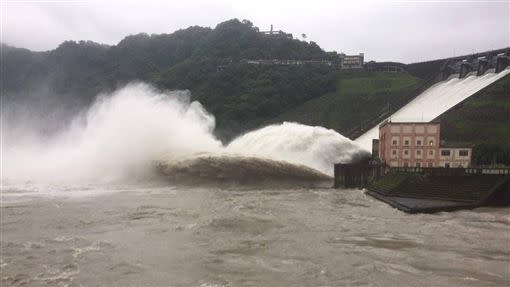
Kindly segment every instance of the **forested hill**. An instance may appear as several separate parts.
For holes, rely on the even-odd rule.
[[[213,29],[195,26],[169,34],[149,35],[144,33],[126,37],[116,45],[110,46],[87,41],[66,41],[53,51],[35,52],[3,45],[2,78],[3,96],[7,102],[18,102],[35,109],[40,123],[44,123],[44,117],[50,113],[52,119],[69,116],[91,103],[98,93],[111,91],[131,81],[139,80],[151,83],[162,89],[189,89],[194,100],[198,100],[217,118],[217,132],[224,140],[262,124],[315,98],[337,92],[339,88],[339,80],[346,74],[326,65],[302,65],[296,66],[250,65],[245,60],[260,59],[326,60],[336,58],[336,52],[325,52],[315,43],[286,38],[263,35],[250,21],[233,19],[219,24]],[[328,126],[348,128],[374,115],[368,114],[356,121]],[[350,79],[360,77],[370,80],[374,73],[348,73]],[[376,77],[375,81],[386,91],[385,80]],[[415,78],[406,80],[411,86],[420,82]],[[385,96],[376,90],[371,90],[369,94]],[[382,99],[372,103],[379,105],[386,102]],[[379,112],[380,107],[373,107],[373,111]],[[341,118],[350,118],[348,113]]]
[[[49,83],[57,93],[75,92],[76,88],[89,88],[93,86],[97,89],[113,88],[122,83],[136,79],[147,80],[151,75],[159,73],[187,60],[212,59],[216,61],[235,61],[241,59],[267,59],[271,58],[288,59],[322,59],[326,55],[317,44],[290,39],[265,37],[248,21],[241,22],[236,19],[219,24],[215,29],[194,26],[170,34],[150,35],[143,33],[126,37],[115,46],[103,45],[89,41],[66,41],[54,50],[46,52],[31,52],[27,50],[4,46],[4,57],[3,61],[5,74],[2,78],[6,92],[21,90],[28,85],[44,81]]]

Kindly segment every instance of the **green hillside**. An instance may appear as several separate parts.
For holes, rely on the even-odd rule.
[[[66,41],[54,50],[43,52],[35,52],[3,45],[1,86],[6,104],[15,103],[31,109],[29,114],[39,115],[33,124],[49,132],[48,126],[57,120],[61,123],[69,122],[69,115],[74,115],[91,104],[99,93],[110,92],[132,81],[143,81],[154,85],[163,90],[191,90],[191,100],[199,100],[217,119],[217,135],[227,140],[309,100],[335,90],[335,68],[323,65],[278,66],[250,65],[246,60],[255,59],[332,60],[337,59],[337,52],[326,52],[315,43],[262,34],[250,21],[234,19],[219,24],[214,28],[193,26],[170,34],[150,35],[143,33],[126,37],[116,45],[110,46],[87,41]],[[19,118],[12,121],[19,122]]]
[[[219,62],[207,59],[209,60],[191,60],[175,66],[165,72],[153,75],[152,81],[162,88],[167,89],[189,89],[192,93],[193,99],[201,102],[217,118],[217,134],[224,139],[229,139],[247,130],[258,127],[263,121],[274,117],[306,101],[335,90],[335,76],[334,71],[331,67],[315,65],[291,66],[282,66],[250,65],[243,61],[228,64],[221,71],[217,70]]]
[[[359,71],[361,72],[341,73],[336,75],[336,82],[335,91],[323,95],[308,101],[270,120],[269,122],[294,121],[311,125],[319,125],[337,130],[341,133],[345,133],[354,127],[380,114],[389,108],[394,110],[409,101],[415,94],[416,87],[423,81],[418,78],[405,73],[372,73]]]
[[[501,164],[510,165],[510,75],[501,79],[497,82],[466,100],[465,102],[444,114],[439,118],[441,122],[441,135],[444,140],[452,142],[465,142],[474,144],[473,161],[478,164]]]

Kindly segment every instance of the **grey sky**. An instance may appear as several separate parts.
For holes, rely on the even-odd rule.
[[[232,18],[247,19],[263,30],[269,29],[270,24],[296,36],[306,33],[308,41],[315,41],[324,49],[354,54],[364,52],[367,60],[387,60],[413,62],[510,46],[510,5],[508,1],[329,1],[323,0],[303,1],[295,0],[275,1],[259,0],[255,1],[229,0],[160,1],[156,0],[132,1],[107,1],[91,0],[75,1],[53,0],[47,1],[27,0],[0,0],[2,4],[2,41],[15,46],[38,50],[53,49],[65,40],[91,40],[102,43],[115,44],[127,35],[140,32],[155,33],[168,33],[193,25],[214,27],[218,23]]]

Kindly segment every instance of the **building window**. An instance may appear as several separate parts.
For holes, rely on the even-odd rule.
[[[421,140],[417,140],[416,145],[421,146],[422,145],[422,141]]]
[[[451,152],[450,154],[450,150],[441,150],[441,156],[450,156]]]
[[[427,155],[428,153],[427,158],[432,159],[436,158],[435,157],[435,150],[431,149],[429,149]]]
[[[391,152],[391,158],[397,158],[398,154],[397,156],[397,150],[396,149],[392,149]]]
[[[409,163],[408,162],[404,162],[404,167],[409,167]]]
[[[429,146],[434,146],[434,141],[433,140],[429,140]]]
[[[397,140],[393,140],[392,143],[392,145],[397,145]]]
[[[421,163],[419,162],[417,162],[416,165],[416,167],[419,167],[417,168],[421,167]]]
[[[445,168],[449,168],[450,166],[450,164],[449,163],[445,163]]]
[[[420,156],[421,154],[421,150],[416,150],[416,155]]]
[[[468,150],[459,150],[459,156],[468,156]]]
[[[409,140],[405,140],[404,143],[404,145],[408,146],[409,144]]]
[[[429,162],[428,165],[428,167],[433,167],[433,162]]]
[[[404,155],[408,155],[408,150],[404,150]]]

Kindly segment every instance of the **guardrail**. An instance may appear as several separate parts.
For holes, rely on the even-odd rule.
[[[504,48],[492,50],[476,53],[467,54],[463,55],[450,57],[448,58],[437,59],[422,61],[410,63],[407,65],[410,65],[421,64],[435,61],[448,60],[457,60],[472,57],[477,57],[484,56],[488,54],[496,54],[505,53],[509,51],[510,47],[506,47]]]
[[[361,135],[381,122],[388,118],[391,114],[390,109],[383,111],[379,114],[373,118],[371,118],[367,120],[360,125],[348,131],[345,135],[347,137],[353,140]]]
[[[428,79],[410,92],[405,95],[413,95],[404,100],[402,104],[396,107],[392,107],[388,106],[385,110],[373,117],[367,120],[345,133],[345,136],[353,140],[357,138],[383,121],[415,99],[418,96],[433,85],[438,82],[438,78],[441,73],[438,73]]]
[[[436,175],[447,176],[461,175],[474,174],[502,175],[510,175],[510,168],[486,168],[482,167],[462,168],[458,168],[426,167],[393,167],[389,168],[390,171],[399,172],[420,173]]]

